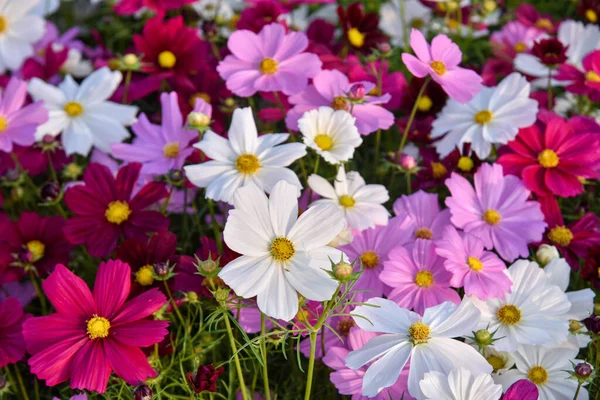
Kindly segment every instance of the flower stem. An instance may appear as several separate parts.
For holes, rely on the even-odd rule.
[[[219,226],[216,220],[215,215],[214,204],[212,199],[208,199],[208,209],[211,217],[213,230],[217,247],[220,253],[222,252],[223,247],[221,239],[220,231]]]
[[[406,177],[407,189],[407,193],[410,194],[411,194],[411,174],[408,172],[406,172]]]
[[[42,309],[42,314],[45,315],[47,314],[47,305],[46,298],[40,286],[36,276],[33,270],[30,270],[29,275],[30,275],[30,279],[35,289],[37,295],[40,300],[40,302]]]
[[[266,343],[265,332],[266,334],[265,320],[265,316],[262,312],[261,315],[261,351],[263,359],[263,378],[265,394],[265,400],[270,400],[271,396],[270,395],[270,390],[268,374],[267,358]]]
[[[17,378],[23,397],[24,400],[29,400],[29,398],[19,369],[17,365],[15,364],[14,363],[15,374]]]
[[[242,394],[243,400],[248,400],[248,395],[246,389],[240,361],[238,356],[238,352],[233,335],[231,324],[229,320],[229,315],[225,315],[224,318],[229,339],[231,348],[233,353],[234,359],[235,364],[239,382],[240,382],[240,387]]]
[[[311,331],[310,336],[310,353],[307,377],[306,387],[304,400],[309,400],[311,396],[311,390],[313,377],[314,367],[316,348],[317,335],[317,331]]]
[[[52,178],[53,181],[58,184],[59,182],[56,171],[54,167],[54,166],[50,151],[47,152],[48,163]]]
[[[416,100],[413,106],[409,119],[405,128],[399,148],[398,152],[400,156],[404,147],[406,143],[408,134],[409,132],[417,111],[419,101],[424,93],[426,88],[431,80],[430,76],[428,76],[422,86],[419,92]]]
[[[182,328],[186,326],[185,322],[177,305],[175,302],[170,289],[168,285],[167,281],[163,281],[165,289],[167,293],[170,302],[179,320],[179,321],[182,325]]]
[[[552,70],[550,69],[548,73],[548,109],[551,110],[553,109],[552,105],[553,101],[552,80]]]
[[[577,400],[577,399],[579,395],[582,384],[582,382],[579,382],[575,393],[573,399],[573,400]]]
[[[132,71],[133,70],[129,69],[126,74],[124,85],[124,88],[122,102],[124,104],[128,104],[128,98],[127,100],[129,88],[131,81],[132,75]]]

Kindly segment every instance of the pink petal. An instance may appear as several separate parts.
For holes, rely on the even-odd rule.
[[[138,347],[128,346],[120,343],[114,340],[104,340],[103,345],[109,364],[118,376],[131,385],[136,385],[141,382],[145,382],[147,378],[157,376],[156,372],[149,364],[146,356]]]
[[[88,340],[86,344],[81,348],[72,360],[71,369],[71,374],[70,387],[73,389],[83,389],[100,393],[104,393],[111,373],[111,369],[104,351],[102,344],[102,340]]]
[[[426,64],[428,64],[432,61],[430,53],[430,47],[425,38],[423,34],[419,30],[412,28],[410,36],[410,43],[411,47],[420,61]]]
[[[92,297],[92,295],[86,283],[80,278],[74,274],[64,266],[59,264],[46,280],[42,284],[44,292],[58,313],[73,316],[73,318],[87,319],[97,312],[97,308]]]
[[[155,288],[145,292],[138,296],[126,302],[119,313],[110,323],[114,326],[143,319],[160,309],[166,301],[166,297],[157,289]]]
[[[111,329],[111,337],[120,342],[126,345],[138,347],[147,347],[155,344],[161,342],[168,333],[167,328],[169,324],[167,321],[143,320],[121,324]]]
[[[426,77],[429,73],[429,69],[428,65],[424,63],[412,55],[407,53],[402,53],[402,60],[410,72],[415,76],[421,78]]]
[[[112,320],[121,307],[125,302],[130,293],[131,275],[131,270],[129,265],[119,260],[109,260],[108,262],[100,264],[95,280],[93,295],[98,308],[98,314],[103,317]]]

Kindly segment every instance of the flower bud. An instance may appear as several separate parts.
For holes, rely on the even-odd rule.
[[[596,314],[592,314],[591,316],[583,320],[583,322],[588,331],[595,335],[599,334],[600,332],[600,319]]]
[[[60,194],[60,185],[54,182],[48,182],[43,185],[40,191],[40,196],[43,202],[50,203],[54,202],[59,198]]]
[[[392,49],[391,45],[387,42],[382,42],[377,44],[377,49],[382,53],[385,55],[391,52],[392,50]]]
[[[213,21],[204,21],[201,26],[202,31],[204,34],[206,38],[211,38],[217,36],[218,32],[218,28],[217,24]]]
[[[348,98],[352,101],[363,101],[366,94],[366,90],[363,84],[359,83],[352,85],[348,94]]]
[[[186,377],[190,385],[195,393],[200,393],[204,391],[215,392],[217,391],[217,380],[220,375],[224,372],[224,367],[215,368],[213,364],[208,364],[206,365],[200,365],[196,373],[194,374],[190,373],[186,373]]]
[[[199,266],[202,272],[209,274],[213,273],[218,267],[217,263],[213,260],[212,259],[208,259],[208,260],[200,262]]]
[[[153,398],[153,391],[148,386],[144,384],[141,384],[135,388],[133,394],[133,399],[136,400],[152,400]]]
[[[587,362],[583,362],[578,364],[575,366],[575,372],[578,377],[585,378],[589,377],[592,374],[593,370],[592,366],[588,363]]]
[[[162,262],[154,265],[154,268],[157,275],[161,277],[166,276],[169,272],[169,267],[167,263]]]
[[[168,173],[168,179],[170,182],[175,184],[182,183],[184,179],[184,175],[183,170],[181,170],[171,169]]]
[[[123,64],[126,69],[133,69],[139,66],[140,61],[137,55],[131,53],[126,55],[121,59]]]
[[[542,244],[538,249],[536,253],[537,259],[542,266],[545,266],[553,260],[560,257],[560,255],[556,247],[546,244]]]
[[[215,298],[218,302],[225,302],[229,297],[229,289],[218,288],[214,294]]]
[[[400,156],[399,163],[400,167],[406,170],[413,170],[417,165],[415,158],[407,154],[401,154]]]
[[[187,121],[189,125],[195,128],[204,128],[210,125],[210,117],[203,113],[197,112],[191,112],[187,117]]]
[[[475,339],[478,344],[482,346],[486,346],[491,344],[492,342],[492,334],[486,329],[482,329],[475,332]]]
[[[582,328],[583,327],[581,323],[578,321],[574,320],[570,320],[569,327],[569,331],[574,334],[578,333]]]
[[[351,276],[353,271],[353,267],[352,265],[342,261],[334,266],[333,271],[335,276],[338,280],[343,282],[344,281],[348,280]]]

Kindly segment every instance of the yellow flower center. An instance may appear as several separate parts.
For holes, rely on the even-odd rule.
[[[483,220],[487,223],[492,226],[496,225],[500,222],[502,218],[498,211],[491,209],[489,209],[484,212],[483,216]]]
[[[585,11],[585,16],[588,21],[592,23],[596,23],[598,21],[598,17],[596,12],[594,10],[590,9],[589,9]]]
[[[175,54],[170,51],[167,50],[160,53],[158,57],[158,61],[159,65],[163,68],[169,69],[174,67],[177,61]]]
[[[588,81],[597,83],[600,82],[600,75],[594,71],[587,71],[585,75],[585,79]]]
[[[339,202],[343,207],[348,208],[352,207],[355,205],[355,201],[353,197],[348,195],[343,195],[339,197]]]
[[[328,135],[324,134],[319,134],[315,136],[314,140],[316,144],[321,150],[326,151],[332,148],[333,146],[333,141]]]
[[[434,178],[435,179],[439,179],[445,176],[448,172],[447,168],[440,162],[431,162],[432,174]]]
[[[255,155],[251,154],[242,154],[237,158],[236,163],[236,167],[241,173],[246,174],[252,174],[256,172],[260,168],[260,164],[259,160]]]
[[[422,18],[415,18],[410,21],[410,25],[412,28],[419,29],[423,28],[423,27],[425,24]]]
[[[548,234],[548,239],[552,242],[560,246],[565,247],[569,246],[573,238],[573,234],[571,230],[564,226],[556,226],[552,228]]]
[[[140,284],[142,286],[149,286],[153,284],[154,280],[154,270],[153,266],[149,265],[146,265],[142,267],[135,273],[135,278],[136,282]]]
[[[265,58],[260,62],[259,69],[261,73],[266,74],[272,74],[276,73],[278,68],[278,64],[277,61],[271,58]]]
[[[488,110],[482,110],[477,113],[474,117],[474,121],[478,124],[483,125],[488,123],[492,120],[493,116],[492,112]]]
[[[331,105],[331,107],[336,110],[342,110],[346,111],[348,107],[348,100],[343,96],[337,96],[332,100]]]
[[[0,133],[4,131],[8,128],[8,122],[5,116],[0,116]]]
[[[194,94],[190,97],[189,104],[191,107],[195,107],[196,101],[198,98],[203,99],[206,103],[210,104],[212,99],[210,95],[204,92],[199,92]]]
[[[105,212],[105,216],[108,221],[114,224],[119,225],[127,220],[132,212],[130,208],[126,202],[122,201],[114,201],[109,203],[107,210]]]
[[[544,29],[551,29],[553,28],[553,24],[549,19],[545,18],[541,18],[536,22],[536,26],[539,28]]]
[[[460,170],[465,172],[469,172],[473,169],[474,165],[474,164],[473,160],[469,157],[465,156],[462,156],[459,160],[457,165]]]
[[[414,344],[422,343],[427,341],[430,335],[431,331],[429,326],[421,321],[418,321],[410,325],[408,332]]]
[[[72,101],[65,104],[64,109],[68,116],[72,118],[76,117],[82,114],[83,112],[83,107],[80,103]]]
[[[516,324],[520,322],[521,318],[521,312],[516,306],[512,305],[504,305],[498,309],[497,313],[497,317],[500,322],[506,325],[510,325],[511,326]]]
[[[433,275],[430,271],[426,270],[423,270],[416,273],[415,278],[415,282],[417,286],[426,288],[430,286],[434,283]]]
[[[362,33],[356,28],[352,28],[347,32],[348,39],[352,46],[360,48],[364,45],[365,39],[365,35]]]
[[[295,248],[293,243],[288,239],[284,237],[279,237],[274,239],[271,245],[270,251],[274,259],[278,261],[287,261],[293,257],[295,253]]]
[[[483,7],[486,12],[489,13],[490,13],[496,10],[497,8],[497,4],[495,1],[491,0],[485,0],[483,3]]]
[[[560,159],[558,155],[553,150],[549,149],[544,149],[538,156],[538,161],[541,166],[545,168],[554,168],[554,167],[558,166]]]
[[[81,166],[74,162],[73,162],[66,165],[63,171],[66,177],[73,179],[75,179],[80,176],[83,172],[83,170]]]
[[[28,250],[32,257],[32,261],[34,262],[39,260],[44,256],[45,250],[45,245],[40,241],[36,240],[32,240],[27,243],[26,246]]]
[[[514,50],[518,53],[522,53],[522,52],[526,51],[527,47],[526,46],[523,42],[517,42],[514,46]]]
[[[474,271],[478,272],[482,270],[483,269],[483,265],[481,261],[477,258],[473,257],[468,257],[467,259],[467,263],[470,268]]]
[[[415,237],[418,238],[422,239],[426,239],[428,240],[432,238],[433,234],[432,230],[426,227],[420,227],[422,228],[418,228],[415,232]]]
[[[459,28],[460,24],[458,20],[452,18],[448,18],[446,21],[447,26],[452,30],[457,30],[455,29]]]
[[[417,102],[417,107],[419,111],[424,112],[428,112],[431,108],[433,104],[431,98],[425,95],[419,98]]]
[[[444,63],[440,61],[432,61],[430,64],[430,66],[434,71],[437,75],[441,76],[445,74],[446,72],[447,71]]]
[[[180,151],[180,146],[178,142],[171,142],[164,145],[163,149],[163,153],[165,157],[170,158],[174,158],[178,156]]]
[[[541,366],[538,365],[531,368],[528,372],[527,376],[529,380],[533,383],[537,385],[541,385],[545,384],[548,380],[548,374],[545,368]]]
[[[92,318],[87,321],[87,333],[90,339],[104,338],[108,336],[110,327],[110,322],[105,318],[99,317],[95,313]]]
[[[4,33],[7,29],[8,28],[8,24],[6,19],[4,16],[0,16],[0,33]]]
[[[379,263],[379,257],[374,251],[370,250],[365,252],[360,256],[360,259],[364,269],[372,269],[376,267]]]
[[[505,367],[505,360],[500,357],[496,355],[491,355],[485,359],[489,362],[488,363],[493,367],[494,372],[496,372],[501,369]]]

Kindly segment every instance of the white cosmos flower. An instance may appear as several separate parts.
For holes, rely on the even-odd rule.
[[[444,374],[437,371],[426,373],[423,380],[420,383],[420,387],[425,396],[423,400],[498,400],[502,394],[502,386],[495,384],[492,378],[489,374],[485,374],[473,375],[468,369],[462,368],[453,369],[449,374]]]
[[[211,131],[207,131],[201,141],[193,146],[204,152],[212,160],[204,163],[184,167],[188,179],[195,185],[206,189],[206,197],[214,200],[232,203],[235,190],[249,182],[255,183],[260,189],[269,193],[278,181],[284,180],[295,186],[299,196],[302,186],[296,174],[286,167],[296,160],[306,155],[305,145],[298,143],[281,144],[288,140],[289,134],[267,134],[259,137],[251,108],[235,109],[227,139]]]
[[[446,375],[454,368],[463,367],[475,374],[490,374],[493,368],[475,349],[467,344],[453,338],[469,334],[477,327],[480,313],[472,303],[464,301],[458,306],[448,301],[425,310],[423,316],[400,307],[395,302],[381,298],[372,298],[364,305],[357,307],[353,312],[353,319],[359,327],[370,332],[380,332],[384,334],[371,339],[364,347],[349,354],[346,359],[346,365],[353,369],[358,369],[364,365],[373,362],[368,368],[363,378],[362,395],[372,397],[383,389],[394,384],[405,365],[410,359],[410,366],[408,382],[408,389],[411,396],[419,398],[423,396],[419,384],[426,373],[436,371]]]
[[[496,332],[494,346],[497,351],[515,351],[519,344],[536,345],[556,345],[567,339],[569,318],[566,314],[571,309],[571,304],[562,290],[557,286],[549,283],[545,273],[536,263],[525,260],[518,260],[511,266],[505,272],[513,282],[511,293],[506,294],[505,299],[489,299],[484,302],[472,296],[468,297],[481,311],[481,319],[478,329],[487,329],[491,332]]]
[[[224,239],[229,248],[243,255],[225,266],[218,276],[241,297],[248,298],[256,296],[259,309],[268,316],[279,319],[290,320],[298,313],[298,293],[310,300],[321,301],[330,300],[338,285],[325,270],[331,270],[331,260],[337,262],[346,257],[342,252],[332,247],[325,246],[345,227],[341,213],[336,208],[329,206],[311,207],[298,218],[297,187],[285,181],[280,181],[273,188],[269,199],[255,184],[251,183],[235,191],[233,202],[235,209],[230,211],[224,230]]]
[[[200,0],[191,4],[191,6],[200,16],[204,20],[215,20],[219,23],[226,23],[231,20],[235,13],[230,5],[226,2],[222,0]]]
[[[473,150],[479,158],[484,159],[488,157],[492,148],[492,144],[506,144],[517,136],[519,129],[530,126],[535,122],[538,109],[538,103],[529,97],[530,93],[530,85],[524,77],[517,73],[512,73],[501,82],[497,87],[491,88],[485,87],[466,105],[450,99],[432,125],[431,137],[435,139],[444,136],[441,140],[435,143],[437,152],[443,157],[451,153],[457,147],[462,148],[463,143],[470,143]]]
[[[565,346],[556,347],[540,346],[530,346],[522,345],[513,353],[516,363],[516,369],[511,370],[496,378],[496,382],[501,384],[506,391],[514,382],[523,379],[527,379],[536,384],[539,391],[539,400],[573,400],[578,384],[576,380],[571,379],[567,371],[573,370],[572,362],[577,363],[576,359],[579,349]],[[589,395],[586,389],[582,387],[577,400],[588,400]]]
[[[57,11],[60,5],[61,0],[39,0],[37,5],[32,11],[33,14],[41,16],[47,16],[52,14]]]
[[[121,82],[122,74],[118,71],[113,72],[105,66],[91,74],[79,84],[69,75],[56,87],[36,78],[32,79],[29,85],[29,92],[35,100],[43,100],[45,108],[49,111],[49,120],[38,128],[36,132],[36,139],[41,140],[45,135],[58,136],[62,131],[62,142],[67,154],[79,154],[87,156],[93,146],[105,152],[110,153],[111,145],[122,141],[131,135],[125,127],[135,122],[138,108],[133,106],[118,104],[108,100]]]
[[[377,225],[387,225],[389,216],[388,212],[382,204],[389,200],[388,190],[382,185],[371,184],[367,185],[358,172],[353,171],[346,173],[342,164],[338,170],[334,185],[331,185],[326,179],[313,173],[308,179],[309,187],[323,198],[310,205],[333,204],[344,213],[346,221],[352,229],[361,230],[373,228]]]
[[[308,111],[299,119],[298,124],[299,129],[303,136],[303,140],[306,145],[316,151],[326,161],[331,164],[339,164],[352,158],[354,153],[355,148],[361,145],[362,141],[361,137],[355,125],[355,119],[351,114],[344,110],[335,110],[329,107],[320,107],[320,108]]]
[[[35,14],[35,8],[40,4],[40,0],[0,0],[0,73],[4,73],[7,69],[13,71],[19,69],[25,60],[34,54],[33,44],[43,37],[45,30],[45,21],[41,16]]]
[[[427,29],[432,16],[432,9],[423,5],[419,0],[392,0],[381,6],[380,13],[380,21],[379,26],[391,39],[392,44],[399,46],[404,46],[404,35],[409,35],[412,28],[419,29],[425,35],[427,35]],[[403,19],[401,7],[404,7],[404,19]],[[406,21],[406,26],[403,22]]]

